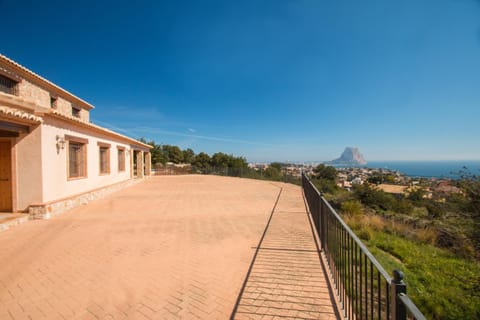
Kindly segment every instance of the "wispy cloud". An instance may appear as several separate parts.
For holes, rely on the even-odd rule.
[[[148,127],[144,126],[132,128],[122,128],[112,124],[104,121],[97,120],[93,122],[108,129],[136,138],[137,138],[146,134],[154,135],[159,134],[183,137],[213,141],[225,142],[241,144],[253,145],[265,147],[278,147],[278,145],[247,140],[228,138],[227,137],[209,136],[195,134],[196,130],[192,128],[187,129],[188,133],[173,131],[165,130],[158,128]]]
[[[128,130],[121,128],[109,123],[103,121],[97,120],[96,120],[92,122],[94,122],[94,123],[102,126],[108,129],[109,129],[126,134],[131,135],[133,133]]]
[[[135,128],[128,129],[136,132],[140,134],[146,134],[144,133],[153,134],[161,134],[175,136],[185,137],[205,140],[214,141],[234,143],[241,144],[254,145],[268,147],[272,147],[277,145],[254,141],[238,139],[234,139],[230,138],[214,136],[206,136],[204,135],[192,134],[197,131],[190,129],[187,130],[192,133],[187,133],[172,131],[165,130],[157,128],[147,127],[139,127]]]

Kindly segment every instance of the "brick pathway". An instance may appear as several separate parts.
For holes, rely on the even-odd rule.
[[[272,288],[271,296],[280,299],[294,299],[300,295],[299,291],[308,287],[301,295],[312,299],[290,307],[297,312],[295,316],[302,316],[300,306],[310,306],[308,316],[331,314],[326,307],[318,308],[320,299],[325,299],[325,286],[321,276],[311,277],[305,271],[321,273],[312,239],[304,227],[308,224],[299,187],[252,180],[206,176],[178,176],[153,178],[47,221],[30,221],[20,226],[0,233],[0,319],[228,319],[231,315],[260,240],[282,186],[283,190],[239,304],[236,316],[247,315],[244,308],[250,303],[252,307],[271,299],[265,296],[247,296],[259,289],[262,275],[269,284],[282,279],[287,281],[281,296]],[[304,252],[298,251],[299,246],[306,248]],[[250,308],[250,314],[260,312]],[[270,250],[279,248],[296,250]]]
[[[314,240],[300,189],[289,185],[284,185],[278,202],[257,253],[236,310],[235,319],[336,319],[328,286],[320,263],[318,251]]]

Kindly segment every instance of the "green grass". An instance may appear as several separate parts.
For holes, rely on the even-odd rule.
[[[407,293],[428,319],[480,319],[480,266],[477,262],[458,258],[448,251],[429,245],[420,243],[405,239],[397,235],[372,230],[372,237],[366,243],[370,250],[390,274],[395,269],[399,269],[404,272],[407,285]]]

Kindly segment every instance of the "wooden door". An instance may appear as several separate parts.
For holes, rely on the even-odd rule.
[[[0,212],[12,212],[12,185],[11,150],[11,145],[10,141],[0,141]]]

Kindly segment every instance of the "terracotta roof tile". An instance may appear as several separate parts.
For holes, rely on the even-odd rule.
[[[44,121],[43,120],[42,118],[31,113],[30,113],[17,109],[4,106],[0,106],[0,113],[4,114],[4,115],[25,120],[27,120],[40,123]]]

